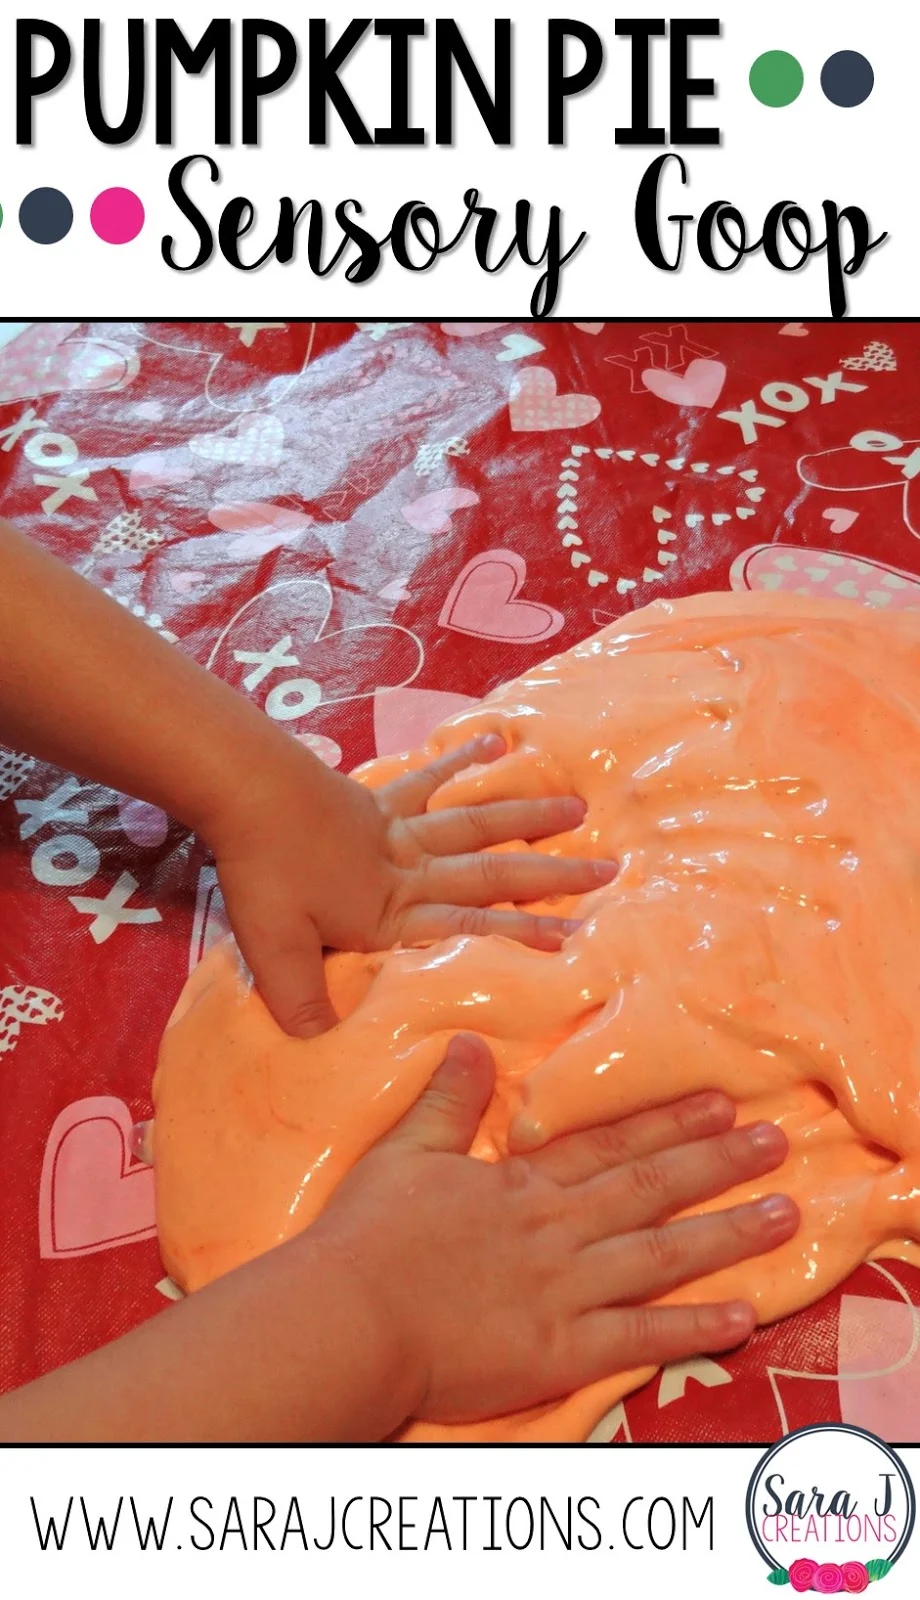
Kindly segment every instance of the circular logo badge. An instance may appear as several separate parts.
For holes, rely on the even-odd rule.
[[[913,1483],[903,1463],[886,1443],[862,1429],[844,1423],[810,1426],[791,1433],[764,1454],[749,1482],[746,1504],[747,1524],[753,1543],[770,1569],[767,1579],[775,1585],[789,1585],[798,1592],[858,1594],[887,1575],[908,1544],[914,1528],[916,1504]]]

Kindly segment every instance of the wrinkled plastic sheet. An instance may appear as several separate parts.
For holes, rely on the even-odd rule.
[[[57,324],[0,326],[0,511],[182,650],[226,678],[337,767],[414,745],[446,714],[650,600],[727,586],[833,593],[891,609],[920,605],[920,575],[911,455],[920,429],[917,383],[920,327],[888,324]],[[156,1248],[152,1172],[133,1155],[132,1126],[151,1115],[150,1086],[160,1034],[185,977],[222,925],[212,869],[201,844],[156,811],[12,752],[0,752],[0,1187],[0,1381],[7,1389],[74,1358],[166,1309],[168,1289]],[[669,1369],[616,1409],[598,1436],[642,1440],[768,1440],[804,1423],[841,1418],[898,1441],[920,1441],[919,1272],[891,1261],[865,1266],[813,1308],[757,1334],[740,1353]],[[235,651],[270,653],[283,639],[298,665],[273,665],[248,690]]]

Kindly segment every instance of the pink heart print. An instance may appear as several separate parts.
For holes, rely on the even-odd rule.
[[[859,516],[858,512],[841,508],[831,507],[823,511],[822,515],[823,519],[828,521],[832,534],[842,534],[855,524]]]
[[[649,368],[642,372],[642,380],[646,388],[663,400],[680,407],[711,408],[719,398],[727,376],[727,369],[723,363],[706,359],[693,359],[683,374],[663,368]]]
[[[284,429],[280,419],[270,414],[255,413],[242,416],[231,430],[193,436],[189,441],[189,449],[198,457],[209,462],[235,465],[278,466],[283,459]]]
[[[46,1143],[39,1188],[39,1252],[44,1259],[83,1256],[155,1236],[154,1175],[153,1168],[135,1162],[130,1154],[133,1122],[129,1109],[119,1098],[94,1096],[73,1103],[57,1116]]]
[[[256,558],[294,542],[315,521],[311,516],[298,510],[267,503],[238,502],[214,507],[209,513],[209,521],[217,528],[238,535],[227,545],[227,555],[239,559]]]
[[[577,322],[573,325],[584,333],[595,336],[601,332],[605,325],[603,322]]]
[[[0,1054],[12,1052],[16,1048],[23,1025],[44,1026],[49,1022],[60,1021],[63,1015],[63,1008],[58,998],[47,991],[30,986],[12,985],[0,990]]]
[[[479,503],[479,495],[473,491],[459,487],[453,487],[431,493],[401,507],[402,516],[410,525],[422,534],[434,534],[448,531],[451,526],[451,518],[453,511],[467,508]]]
[[[128,486],[132,494],[161,487],[172,488],[180,483],[192,480],[196,474],[194,465],[181,450],[166,451],[150,451],[140,455],[130,469]]]
[[[0,404],[61,392],[79,391],[108,392],[125,388],[139,373],[139,361],[133,352],[97,341],[78,338],[76,323],[33,324],[0,350]]]
[[[596,419],[601,411],[601,402],[594,396],[576,393],[558,395],[556,377],[549,369],[535,366],[527,369],[517,375],[512,386],[509,404],[511,428],[517,432],[544,431],[585,426]]]
[[[546,605],[516,598],[526,579],[526,561],[514,551],[494,550],[475,556],[461,572],[449,592],[439,619],[441,626],[476,637],[506,643],[531,643],[550,638],[561,630],[565,622],[563,614]]]
[[[843,368],[851,371],[884,372],[896,372],[898,368],[896,355],[892,348],[884,342],[875,340],[865,346],[861,355],[843,359],[841,363]]]
[[[731,568],[730,585],[733,590],[793,593],[837,600],[848,599],[876,609],[920,610],[920,577],[868,558],[804,547],[769,544],[752,547],[738,557]]]

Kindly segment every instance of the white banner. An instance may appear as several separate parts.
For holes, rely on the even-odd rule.
[[[36,12],[6,5],[0,23],[0,102],[3,136],[0,249],[6,310],[15,315],[414,317],[454,315],[721,316],[907,315],[916,311],[915,267],[920,227],[908,175],[915,130],[917,21],[905,0],[841,0],[832,8],[779,0],[764,8],[735,0],[702,11],[697,0],[674,0],[664,16],[642,4],[619,20],[602,0],[561,7],[552,0],[464,5],[459,21],[444,6],[379,4],[373,18],[276,0],[267,17],[230,4],[216,21],[209,0],[187,0],[176,19],[161,8],[102,3],[86,18],[65,0],[45,0]]]
[[[365,1592],[377,1595],[461,1597],[519,1592],[556,1599],[569,1586],[617,1596],[711,1595],[715,1600],[770,1596],[777,1581],[749,1529],[745,1499],[763,1452],[756,1448],[630,1447],[407,1448],[10,1449],[0,1454],[0,1539],[7,1576],[26,1595],[160,1596],[164,1593],[219,1592],[226,1600],[265,1588],[278,1600],[314,1593]],[[767,1463],[767,1475],[755,1480],[753,1515],[792,1595],[804,1573],[809,1592],[859,1592],[858,1585],[882,1581],[881,1600],[915,1597],[920,1579],[920,1535],[911,1541],[898,1470],[877,1460],[866,1435],[841,1442],[839,1430],[821,1430],[816,1447],[793,1435],[798,1457]],[[864,1558],[876,1532],[896,1557],[893,1565]],[[920,1468],[920,1448],[907,1448],[897,1457],[914,1477]],[[777,1497],[792,1509],[773,1514]],[[810,1544],[823,1530],[823,1549]]]

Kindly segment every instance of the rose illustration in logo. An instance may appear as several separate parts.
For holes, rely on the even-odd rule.
[[[813,1579],[812,1588],[817,1592],[823,1594],[832,1594],[840,1592],[844,1586],[844,1578],[842,1568],[835,1563],[824,1563],[818,1566]]]
[[[815,1577],[818,1571],[818,1562],[812,1559],[802,1558],[795,1561],[789,1569],[788,1574],[788,1579],[794,1589],[798,1592],[806,1592],[811,1590]]]
[[[778,1566],[769,1575],[769,1581],[777,1585],[788,1584],[797,1592],[815,1592],[821,1594],[858,1594],[867,1589],[870,1583],[883,1577],[890,1570],[891,1562],[881,1559],[870,1562],[868,1566],[860,1561],[849,1561],[839,1565],[831,1562],[820,1563],[810,1558],[798,1558],[787,1570]]]

